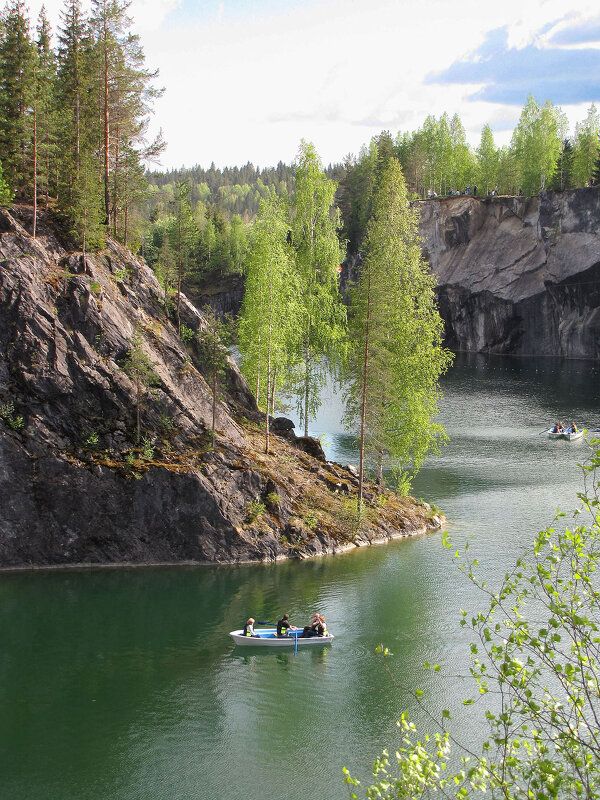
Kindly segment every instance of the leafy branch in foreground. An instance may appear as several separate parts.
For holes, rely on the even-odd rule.
[[[476,561],[460,568],[488,598],[487,609],[470,618],[463,611],[461,625],[470,626],[476,637],[470,648],[473,657],[470,671],[481,697],[490,697],[485,716],[489,726],[489,737],[476,752],[452,736],[447,709],[439,718],[428,711],[420,690],[412,692],[436,731],[422,737],[405,714],[399,723],[404,733],[401,747],[397,749],[394,770],[387,751],[374,763],[374,783],[366,789],[366,797],[390,799],[440,796],[464,798],[485,793],[488,797],[505,799],[573,797],[600,798],[600,587],[596,572],[600,550],[600,508],[599,493],[600,441],[591,442],[597,448],[583,468],[585,490],[577,495],[581,505],[572,514],[577,525],[559,532],[549,527],[537,535],[530,552],[518,559],[512,571],[505,574],[498,592],[492,592],[475,576]],[[357,798],[359,783],[345,769],[345,780],[352,798]],[[451,755],[451,745],[456,747],[458,758]]]

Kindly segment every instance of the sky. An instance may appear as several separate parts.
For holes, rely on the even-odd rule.
[[[529,93],[541,104],[548,98],[566,113],[573,128],[594,101],[600,105],[600,7],[597,0],[421,0],[131,0],[132,31],[140,34],[148,68],[160,70],[157,84],[166,90],[156,104],[151,131],[162,129],[169,146],[160,161],[163,169],[185,166],[240,166],[250,161],[261,168],[294,161],[301,139],[313,142],[324,164],[340,162],[349,154],[355,155],[379,132],[416,131],[428,114],[459,113],[471,144],[477,146],[483,125],[489,123],[497,144],[507,144]],[[43,1],[53,26],[57,26],[62,0],[29,0],[30,15],[34,24]]]

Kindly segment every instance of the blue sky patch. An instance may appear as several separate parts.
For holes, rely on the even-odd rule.
[[[548,98],[556,105],[598,102],[600,98],[600,50],[594,48],[564,49],[555,46],[537,47],[533,44],[520,49],[508,47],[508,31],[506,26],[489,32],[484,42],[466,61],[456,61],[442,72],[428,75],[424,81],[429,84],[483,84],[482,88],[470,95],[468,99],[513,105],[523,105],[530,93],[542,104]],[[572,43],[592,43],[600,29],[600,25],[587,25],[587,39],[575,38],[584,34],[583,26],[574,26],[559,32],[550,39],[551,44],[567,43],[569,32],[574,38]]]

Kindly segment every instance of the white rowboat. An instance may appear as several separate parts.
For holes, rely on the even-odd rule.
[[[560,432],[554,432],[551,428],[547,432],[548,437],[551,439],[565,439],[569,441],[580,439],[583,435],[583,431],[570,432],[566,431]]]
[[[237,645],[259,647],[290,647],[295,648],[297,643],[298,648],[307,646],[324,645],[330,644],[335,636],[328,634],[324,636],[301,637],[302,630],[290,632],[288,636],[281,637],[277,637],[275,628],[265,629],[256,630],[254,636],[243,636],[243,630],[233,631],[229,634]]]

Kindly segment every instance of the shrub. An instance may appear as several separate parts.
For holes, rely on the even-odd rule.
[[[264,513],[266,508],[264,503],[257,499],[257,500],[250,502],[246,507],[246,518],[249,523],[252,523],[261,517]]]
[[[10,401],[0,406],[0,416],[8,425],[12,430],[19,431],[24,427],[24,420],[22,415],[16,415],[14,405],[11,401]]]

